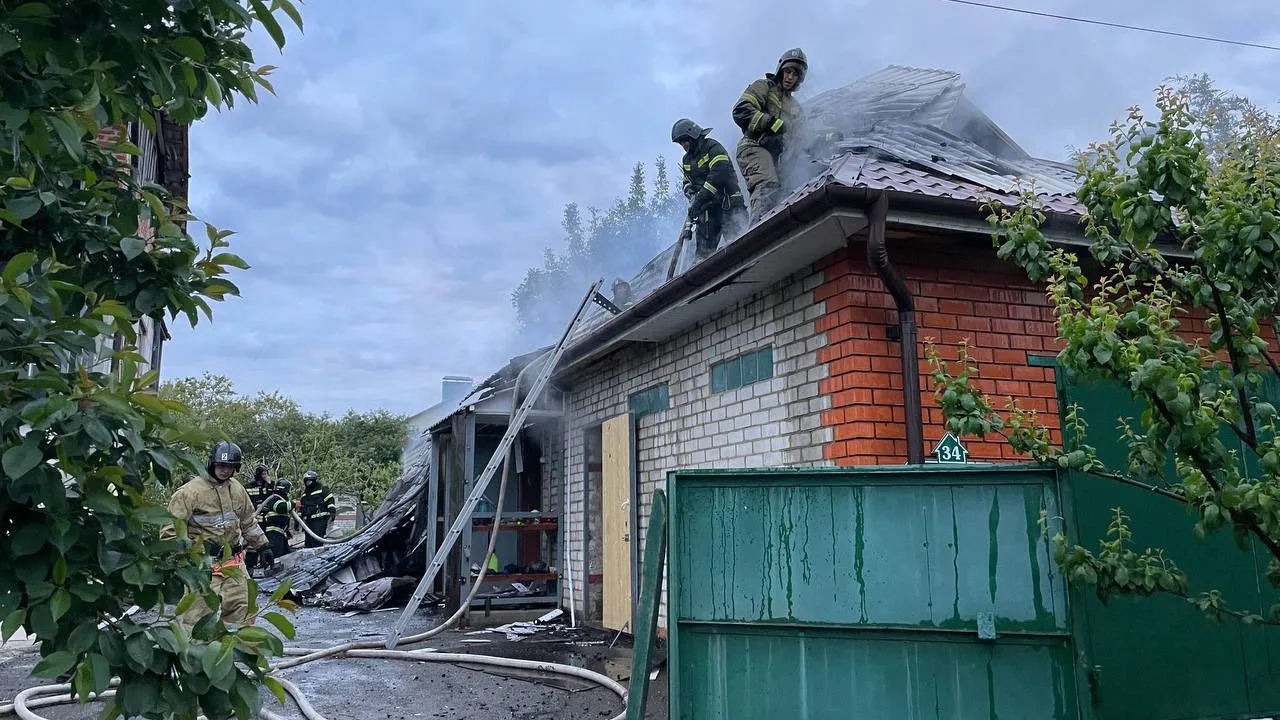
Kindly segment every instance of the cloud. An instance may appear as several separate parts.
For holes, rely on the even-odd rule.
[[[1275,53],[1000,12],[936,0],[825,0],[712,2],[705,0],[419,3],[368,0],[306,5],[306,34],[291,33],[283,57],[263,37],[252,38],[259,60],[279,67],[271,79],[279,95],[212,115],[192,130],[192,200],[196,215],[237,232],[233,247],[255,267],[235,277],[244,295],[216,307],[214,323],[176,329],[165,355],[164,375],[173,378],[209,371],[229,375],[241,391],[280,390],[316,412],[385,407],[408,414],[436,402],[443,374],[488,375],[516,351],[510,293],[548,246],[561,248],[561,210],[567,201],[604,208],[626,190],[630,167],[662,154],[673,164],[680,155],[667,134],[674,119],[692,116],[731,148],[738,138],[729,110],[745,85],[773,68],[782,50],[803,46],[812,63],[804,95],[836,87],[890,64],[948,68],[962,72],[976,102],[1030,152],[1055,159],[1099,136],[1132,103],[1149,105],[1154,87],[1175,73],[1210,72],[1220,84],[1268,104],[1280,97],[1274,78]],[[1040,10],[1274,44],[1280,34],[1257,29],[1280,26],[1280,6],[1261,0],[1243,0],[1209,11],[1191,0],[1099,6],[1082,1],[1009,2]]]

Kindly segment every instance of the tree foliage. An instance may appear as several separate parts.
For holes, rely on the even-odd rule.
[[[606,213],[590,207],[586,220],[576,202],[565,206],[562,223],[565,234],[565,250],[559,254],[550,248],[545,249],[542,267],[529,268],[523,281],[513,293],[512,299],[523,340],[542,342],[562,331],[570,313],[589,284],[602,277],[608,280],[619,276],[627,280],[656,254],[674,242],[683,221],[684,198],[672,195],[665,159],[659,156],[655,162],[655,176],[651,191],[646,190],[645,168],[642,162],[634,165],[626,197],[619,197]]]
[[[1108,466],[1088,442],[1091,433],[1075,407],[1065,408],[1064,443],[1057,445],[1032,413],[1020,410],[1012,400],[1003,416],[970,380],[979,371],[962,346],[958,368],[949,367],[928,347],[936,391],[950,430],[962,433],[1004,435],[1019,452],[1063,468],[1148,489],[1186,507],[1194,521],[1190,530],[1200,537],[1230,529],[1242,550],[1256,545],[1272,558],[1266,575],[1280,588],[1280,444],[1276,410],[1265,387],[1280,380],[1275,331],[1280,290],[1280,127],[1273,116],[1250,105],[1231,126],[1205,124],[1186,94],[1165,87],[1157,93],[1158,120],[1147,120],[1137,108],[1112,128],[1110,141],[1095,144],[1079,157],[1080,190],[1092,264],[1084,264],[1075,253],[1051,246],[1039,229],[1046,218],[1030,192],[1017,207],[988,203],[999,256],[1020,266],[1033,282],[1046,284],[1063,345],[1058,368],[1079,381],[1109,380],[1129,390],[1143,409],[1139,417],[1121,418],[1120,437],[1128,450],[1126,463]],[[1218,589],[1192,593],[1192,579],[1154,543],[1138,544],[1126,513],[1117,508],[1108,533],[1093,550],[1071,543],[1059,532],[1053,538],[1057,560],[1072,581],[1094,586],[1100,598],[1169,592],[1196,604],[1213,621],[1228,613],[1250,622],[1280,623],[1280,604],[1262,611],[1231,605]],[[1192,341],[1182,330],[1188,315],[1204,319],[1211,334],[1206,341]],[[1160,250],[1178,247],[1185,260]]]
[[[259,26],[284,45],[277,12],[302,22],[289,1],[190,0],[170,4],[136,0],[48,2],[0,2],[0,381],[1,521],[6,541],[0,547],[0,615],[5,638],[22,628],[39,639],[40,676],[68,675],[80,700],[105,689],[114,675],[122,680],[105,716],[245,718],[257,713],[260,703],[257,686],[281,642],[258,627],[228,628],[214,614],[188,631],[163,608],[201,593],[214,608],[207,556],[184,540],[162,541],[158,530],[172,518],[144,496],[143,487],[183,480],[204,463],[179,448],[196,438],[180,405],[162,400],[147,390],[155,376],[140,373],[134,326],[143,317],[184,316],[194,325],[213,301],[238,293],[227,272],[248,265],[227,250],[227,232],[208,227],[206,249],[185,231],[192,216],[160,187],[141,184],[114,154],[136,155],[140,150],[124,141],[104,148],[97,143],[99,130],[135,119],[155,129],[155,112],[188,126],[212,106],[226,108],[266,87],[269,67],[256,68],[244,34]],[[125,347],[111,356],[117,373],[90,372],[76,363],[120,336]],[[145,612],[122,617],[133,603]]]
[[[383,410],[361,413],[350,411],[340,418],[304,412],[295,400],[273,392],[250,396],[238,394],[228,377],[206,373],[198,378],[184,378],[163,384],[160,395],[190,407],[201,431],[210,438],[227,439],[240,445],[246,460],[243,479],[247,480],[258,462],[268,464],[274,476],[291,478],[295,491],[300,491],[302,473],[314,469],[333,491],[358,496],[364,503],[377,504],[400,475],[400,454],[405,437],[408,418]]]

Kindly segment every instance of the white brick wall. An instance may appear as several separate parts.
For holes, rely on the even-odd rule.
[[[563,381],[569,390],[564,436],[565,465],[571,496],[571,522],[564,530],[570,544],[574,575],[574,597],[580,612],[584,577],[584,431],[627,410],[630,395],[664,381],[668,384],[669,410],[641,417],[637,427],[640,525],[631,536],[642,544],[655,488],[665,487],[667,472],[678,469],[767,467],[832,464],[823,459],[823,445],[833,440],[830,428],[821,428],[821,414],[830,403],[819,391],[819,381],[826,377],[826,365],[818,363],[818,350],[826,344],[825,333],[816,333],[815,320],[825,312],[824,303],[814,303],[812,291],[822,283],[821,272],[809,269],[794,275],[664,343],[633,345],[600,360]],[[710,365],[769,344],[773,345],[774,377],[731,391],[711,393]],[[599,543],[595,539],[589,552],[594,571],[599,572]],[[660,612],[660,626],[666,627],[665,593]]]

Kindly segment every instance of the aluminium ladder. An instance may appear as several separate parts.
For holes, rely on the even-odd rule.
[[[543,366],[508,426],[502,438],[442,542],[429,564],[412,597],[386,638],[385,647],[390,650],[395,648],[410,621],[464,530],[470,527],[475,508],[486,492],[498,468],[506,459],[509,449],[559,362],[569,339],[589,303],[595,302],[616,315],[617,311],[599,292],[604,280],[597,280],[583,298],[559,341],[547,355]],[[513,389],[513,403],[518,399],[519,383]]]

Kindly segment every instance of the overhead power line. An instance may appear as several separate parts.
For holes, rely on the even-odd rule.
[[[944,0],[954,3],[1004,11],[1048,18],[1090,24],[1157,34],[1206,41],[1238,46],[1262,49],[1280,52],[1280,47],[1261,44],[1158,29],[1141,26],[1131,25],[1022,9],[980,2],[973,0]]]

